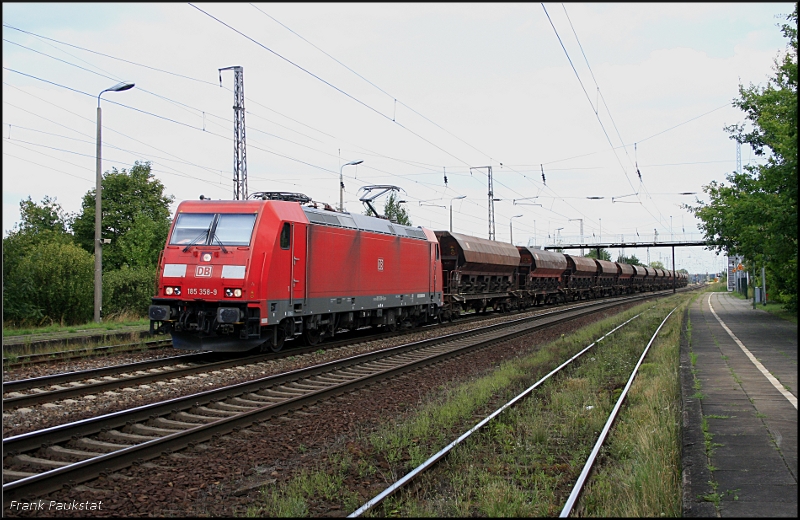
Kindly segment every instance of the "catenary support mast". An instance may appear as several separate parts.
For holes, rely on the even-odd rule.
[[[247,189],[246,145],[245,132],[245,115],[244,100],[243,67],[239,66],[232,66],[219,69],[220,77],[220,86],[222,86],[222,79],[221,72],[225,70],[233,70],[235,83],[234,90],[234,157],[233,180],[233,200],[246,200],[248,195]]]

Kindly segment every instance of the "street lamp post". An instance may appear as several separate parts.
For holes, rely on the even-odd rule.
[[[362,160],[352,161],[348,163],[341,166],[340,169],[340,204],[339,208],[340,212],[344,212],[343,205],[343,192],[344,188],[343,177],[343,168],[350,165],[356,165],[360,164],[364,161]]]
[[[94,239],[95,251],[94,296],[94,321],[100,324],[101,320],[102,296],[102,238],[101,234],[102,214],[102,163],[101,152],[102,148],[101,133],[101,110],[100,99],[103,92],[115,92],[124,91],[132,88],[136,85],[132,83],[121,82],[110,88],[103,90],[98,95],[97,109],[96,144],[96,194],[95,235]]]
[[[451,198],[450,203],[450,215],[449,213],[450,219],[450,231],[452,234],[453,230],[452,209],[452,204],[453,200],[458,200],[466,198],[466,195],[462,195],[457,197]]]
[[[510,242],[513,246],[513,226],[512,222],[514,217],[515,218],[521,217],[524,215],[521,214],[513,216],[509,219],[510,231]]]

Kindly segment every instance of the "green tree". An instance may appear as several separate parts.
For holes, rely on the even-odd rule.
[[[123,259],[123,266],[152,268],[156,266],[160,252],[164,247],[166,238],[169,228],[169,221],[156,222],[146,215],[135,216],[130,229],[119,238],[118,250]]]
[[[103,246],[103,271],[115,270],[126,264],[132,266],[143,265],[154,266],[158,257],[158,251],[164,246],[170,223],[169,206],[175,197],[165,196],[163,184],[152,175],[149,162],[141,163],[137,161],[129,171],[112,169],[104,174],[102,182],[102,238],[111,240],[110,244]],[[76,242],[89,252],[94,253],[95,190],[91,190],[83,197],[81,214],[75,219],[73,226]]]
[[[774,63],[775,74],[764,87],[752,85],[748,87],[739,86],[739,97],[732,104],[744,111],[747,122],[726,127],[732,138],[742,144],[750,145],[755,154],[766,158],[766,164],[746,166],[744,172],[735,172],[726,176],[727,183],[714,181],[702,188],[711,200],[707,203],[698,200],[696,206],[684,206],[698,218],[706,239],[718,252],[725,251],[731,255],[743,255],[750,267],[766,265],[770,282],[780,293],[787,309],[797,312],[797,31],[797,4],[793,13],[787,16],[788,23],[781,26],[783,34],[788,40],[786,53]]]
[[[402,207],[394,192],[392,192],[387,199],[384,208],[384,216],[393,222],[403,225],[411,226],[412,224],[407,211],[406,208]]]
[[[611,255],[609,251],[605,249],[601,248],[599,256],[598,257],[597,249],[591,249],[584,257],[591,258],[596,258],[602,260],[611,261]]]
[[[660,261],[653,261],[649,263],[649,267],[651,267],[657,269],[666,269],[662,262]]]
[[[626,263],[624,264],[634,265],[638,266],[643,265],[639,259],[634,255],[627,256],[619,255],[616,261],[620,263]]]
[[[73,217],[65,212],[61,206],[56,202],[56,198],[51,198],[47,195],[43,197],[41,204],[34,203],[29,195],[27,199],[20,202],[20,222],[17,228],[19,232],[33,235],[46,232],[50,232],[64,234],[70,229]]]
[[[37,246],[50,243],[59,244],[72,244],[73,238],[69,231],[71,218],[56,201],[56,199],[45,196],[39,205],[29,198],[20,202],[20,221],[3,240],[3,322],[32,322],[42,318],[40,303],[32,299],[31,291],[34,287],[34,281],[28,272],[17,268],[23,260]]]
[[[405,225],[412,226],[407,210],[400,204],[404,202],[397,199],[396,194],[391,192],[384,205],[384,213],[383,217],[388,219],[393,222]],[[375,216],[382,217],[379,215],[375,215],[371,209],[368,206],[364,213],[366,216]]]
[[[129,268],[126,264],[120,269],[106,273],[103,277],[103,315],[108,317],[129,314],[137,316],[146,316],[149,305],[157,287],[156,278],[156,268],[141,266]]]

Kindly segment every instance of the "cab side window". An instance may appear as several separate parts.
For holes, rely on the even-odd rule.
[[[289,223],[284,223],[283,226],[280,237],[280,245],[282,249],[289,249],[290,245],[290,237],[291,227]]]
[[[439,245],[437,243],[435,246],[435,259],[438,260],[440,259]]]

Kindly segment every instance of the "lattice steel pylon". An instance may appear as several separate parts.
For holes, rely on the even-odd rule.
[[[220,85],[222,87],[222,79],[221,72],[225,70],[234,70],[235,81],[234,94],[234,157],[233,180],[233,200],[246,200],[248,196],[247,187],[246,149],[245,128],[244,90],[243,79],[243,67],[239,66],[232,66],[219,69]]]
[[[492,173],[492,166],[481,166],[479,167],[470,167],[470,170],[475,169],[481,169],[486,168],[488,171],[488,213],[489,235],[489,240],[495,240],[495,228],[494,201],[499,199],[494,199]]]
[[[492,171],[492,167],[488,165],[488,203],[489,211],[488,209],[489,227],[489,240],[495,240],[495,225],[494,202],[493,186]]]
[[[742,172],[741,148],[741,143],[737,142],[736,145],[736,163],[737,173],[741,174]]]

